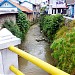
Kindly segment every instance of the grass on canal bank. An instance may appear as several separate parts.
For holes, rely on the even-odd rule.
[[[57,60],[57,62],[56,67],[57,67],[62,70],[68,73],[73,73],[74,72],[75,64],[75,21],[70,21],[68,24],[68,21],[66,26],[65,24],[65,20],[62,15],[50,15],[52,16],[48,15],[41,15],[40,22],[40,28],[43,32],[46,37],[47,37],[48,41],[52,43],[50,47],[53,51],[51,55]]]

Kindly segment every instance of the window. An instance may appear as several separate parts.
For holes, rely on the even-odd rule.
[[[5,5],[6,7],[6,2]]]
[[[8,3],[5,3],[5,6],[8,6]]]

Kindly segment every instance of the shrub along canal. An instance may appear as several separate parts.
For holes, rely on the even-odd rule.
[[[38,24],[31,26],[26,36],[26,39],[24,43],[23,42],[23,46],[22,46],[24,51],[28,52],[28,53],[33,55],[41,59],[46,62],[51,63],[49,64],[54,64],[54,61],[50,54],[52,54],[50,52],[48,43],[43,40],[39,41],[39,40],[43,38],[41,33],[40,32],[40,28]],[[26,75],[48,75],[48,73],[47,73],[41,69],[30,62],[26,60],[22,59],[24,58],[19,57],[19,69]]]

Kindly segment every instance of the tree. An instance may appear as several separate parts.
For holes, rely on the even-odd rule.
[[[26,33],[29,27],[29,21],[27,19],[26,14],[21,11],[19,11],[17,18],[17,23],[20,29],[23,33]]]
[[[20,10],[17,16],[17,25],[19,26],[20,30],[20,32],[21,30],[23,34],[23,38],[27,32],[29,28],[29,21],[27,19],[26,14],[21,11]]]

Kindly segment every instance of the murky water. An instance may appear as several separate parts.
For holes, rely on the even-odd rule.
[[[39,41],[39,42],[35,40],[43,39],[42,38],[42,33],[41,35],[39,25],[36,25],[32,26],[29,30],[27,34],[25,43],[23,43],[23,47],[24,51],[28,52],[28,53],[33,55],[43,60],[44,61],[45,61],[52,64],[54,63],[53,60],[53,59],[50,54],[51,54],[49,48],[48,44],[44,41]],[[21,71],[26,75],[50,75],[44,71],[30,62],[29,61],[22,59],[24,58],[19,57],[19,67],[20,71]]]

